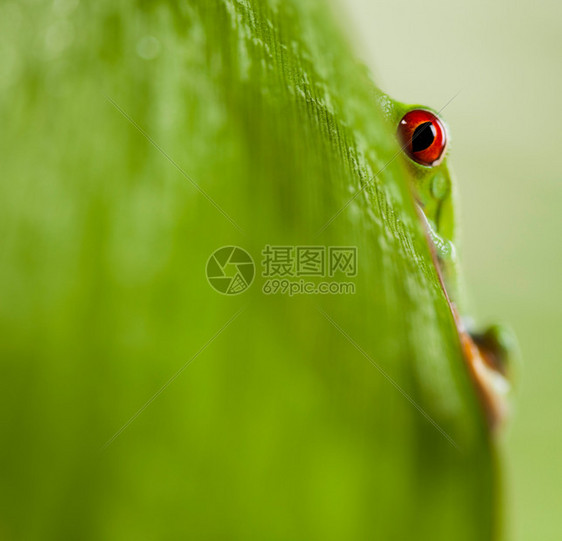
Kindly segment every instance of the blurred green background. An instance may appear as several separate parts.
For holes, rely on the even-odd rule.
[[[557,540],[562,536],[562,519],[559,508],[562,497],[562,427],[559,413],[562,408],[562,382],[560,332],[562,325],[562,286],[559,274],[562,267],[562,161],[561,142],[562,110],[559,103],[562,92],[562,3],[554,1],[522,2],[497,2],[449,0],[395,1],[346,0],[341,8],[355,34],[355,48],[374,73],[380,86],[395,98],[405,102],[424,103],[439,109],[460,90],[459,95],[442,111],[452,133],[451,161],[460,189],[463,267],[474,314],[481,320],[506,320],[515,328],[522,348],[523,362],[514,420],[506,436],[508,500],[511,528],[516,541]]]

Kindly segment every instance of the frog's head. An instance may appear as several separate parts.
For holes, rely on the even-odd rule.
[[[426,232],[431,239],[437,259],[436,263],[444,283],[444,288],[449,295],[459,301],[460,294],[456,276],[455,233],[455,191],[447,161],[447,154],[449,143],[449,135],[446,125],[437,112],[425,106],[404,104],[393,100],[385,94],[380,94],[379,103],[391,127],[395,131],[405,162],[411,173],[413,194],[420,211],[420,215],[426,223]]]
[[[425,106],[404,104],[393,100],[382,94],[380,101],[386,117],[396,131],[399,143],[414,180],[414,195],[419,206],[433,231],[446,242],[453,242],[455,237],[453,212],[454,188],[447,163],[447,154],[449,139],[447,127],[437,112]]]

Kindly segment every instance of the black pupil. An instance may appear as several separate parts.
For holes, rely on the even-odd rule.
[[[435,139],[436,133],[435,128],[432,123],[428,121],[419,125],[415,130],[412,137],[412,151],[415,152],[423,151],[424,150],[431,146]]]

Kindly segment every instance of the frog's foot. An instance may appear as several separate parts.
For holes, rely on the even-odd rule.
[[[517,341],[513,332],[509,327],[498,324],[487,327],[483,332],[470,332],[471,337],[479,349],[486,357],[490,365],[498,372],[510,381],[513,381],[518,355],[518,350]]]
[[[509,396],[511,389],[513,366],[516,357],[517,345],[513,334],[508,328],[498,325],[491,326],[481,333],[472,333],[467,330],[457,317],[457,325],[464,354],[471,375],[485,409],[490,426],[495,429],[503,424],[509,415]]]

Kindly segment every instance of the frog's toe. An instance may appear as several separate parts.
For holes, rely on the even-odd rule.
[[[470,333],[472,338],[482,354],[486,359],[489,365],[491,366],[505,377],[513,384],[516,374],[519,361],[519,349],[516,337],[511,328],[502,324],[495,324],[486,328],[483,332],[477,333]]]

